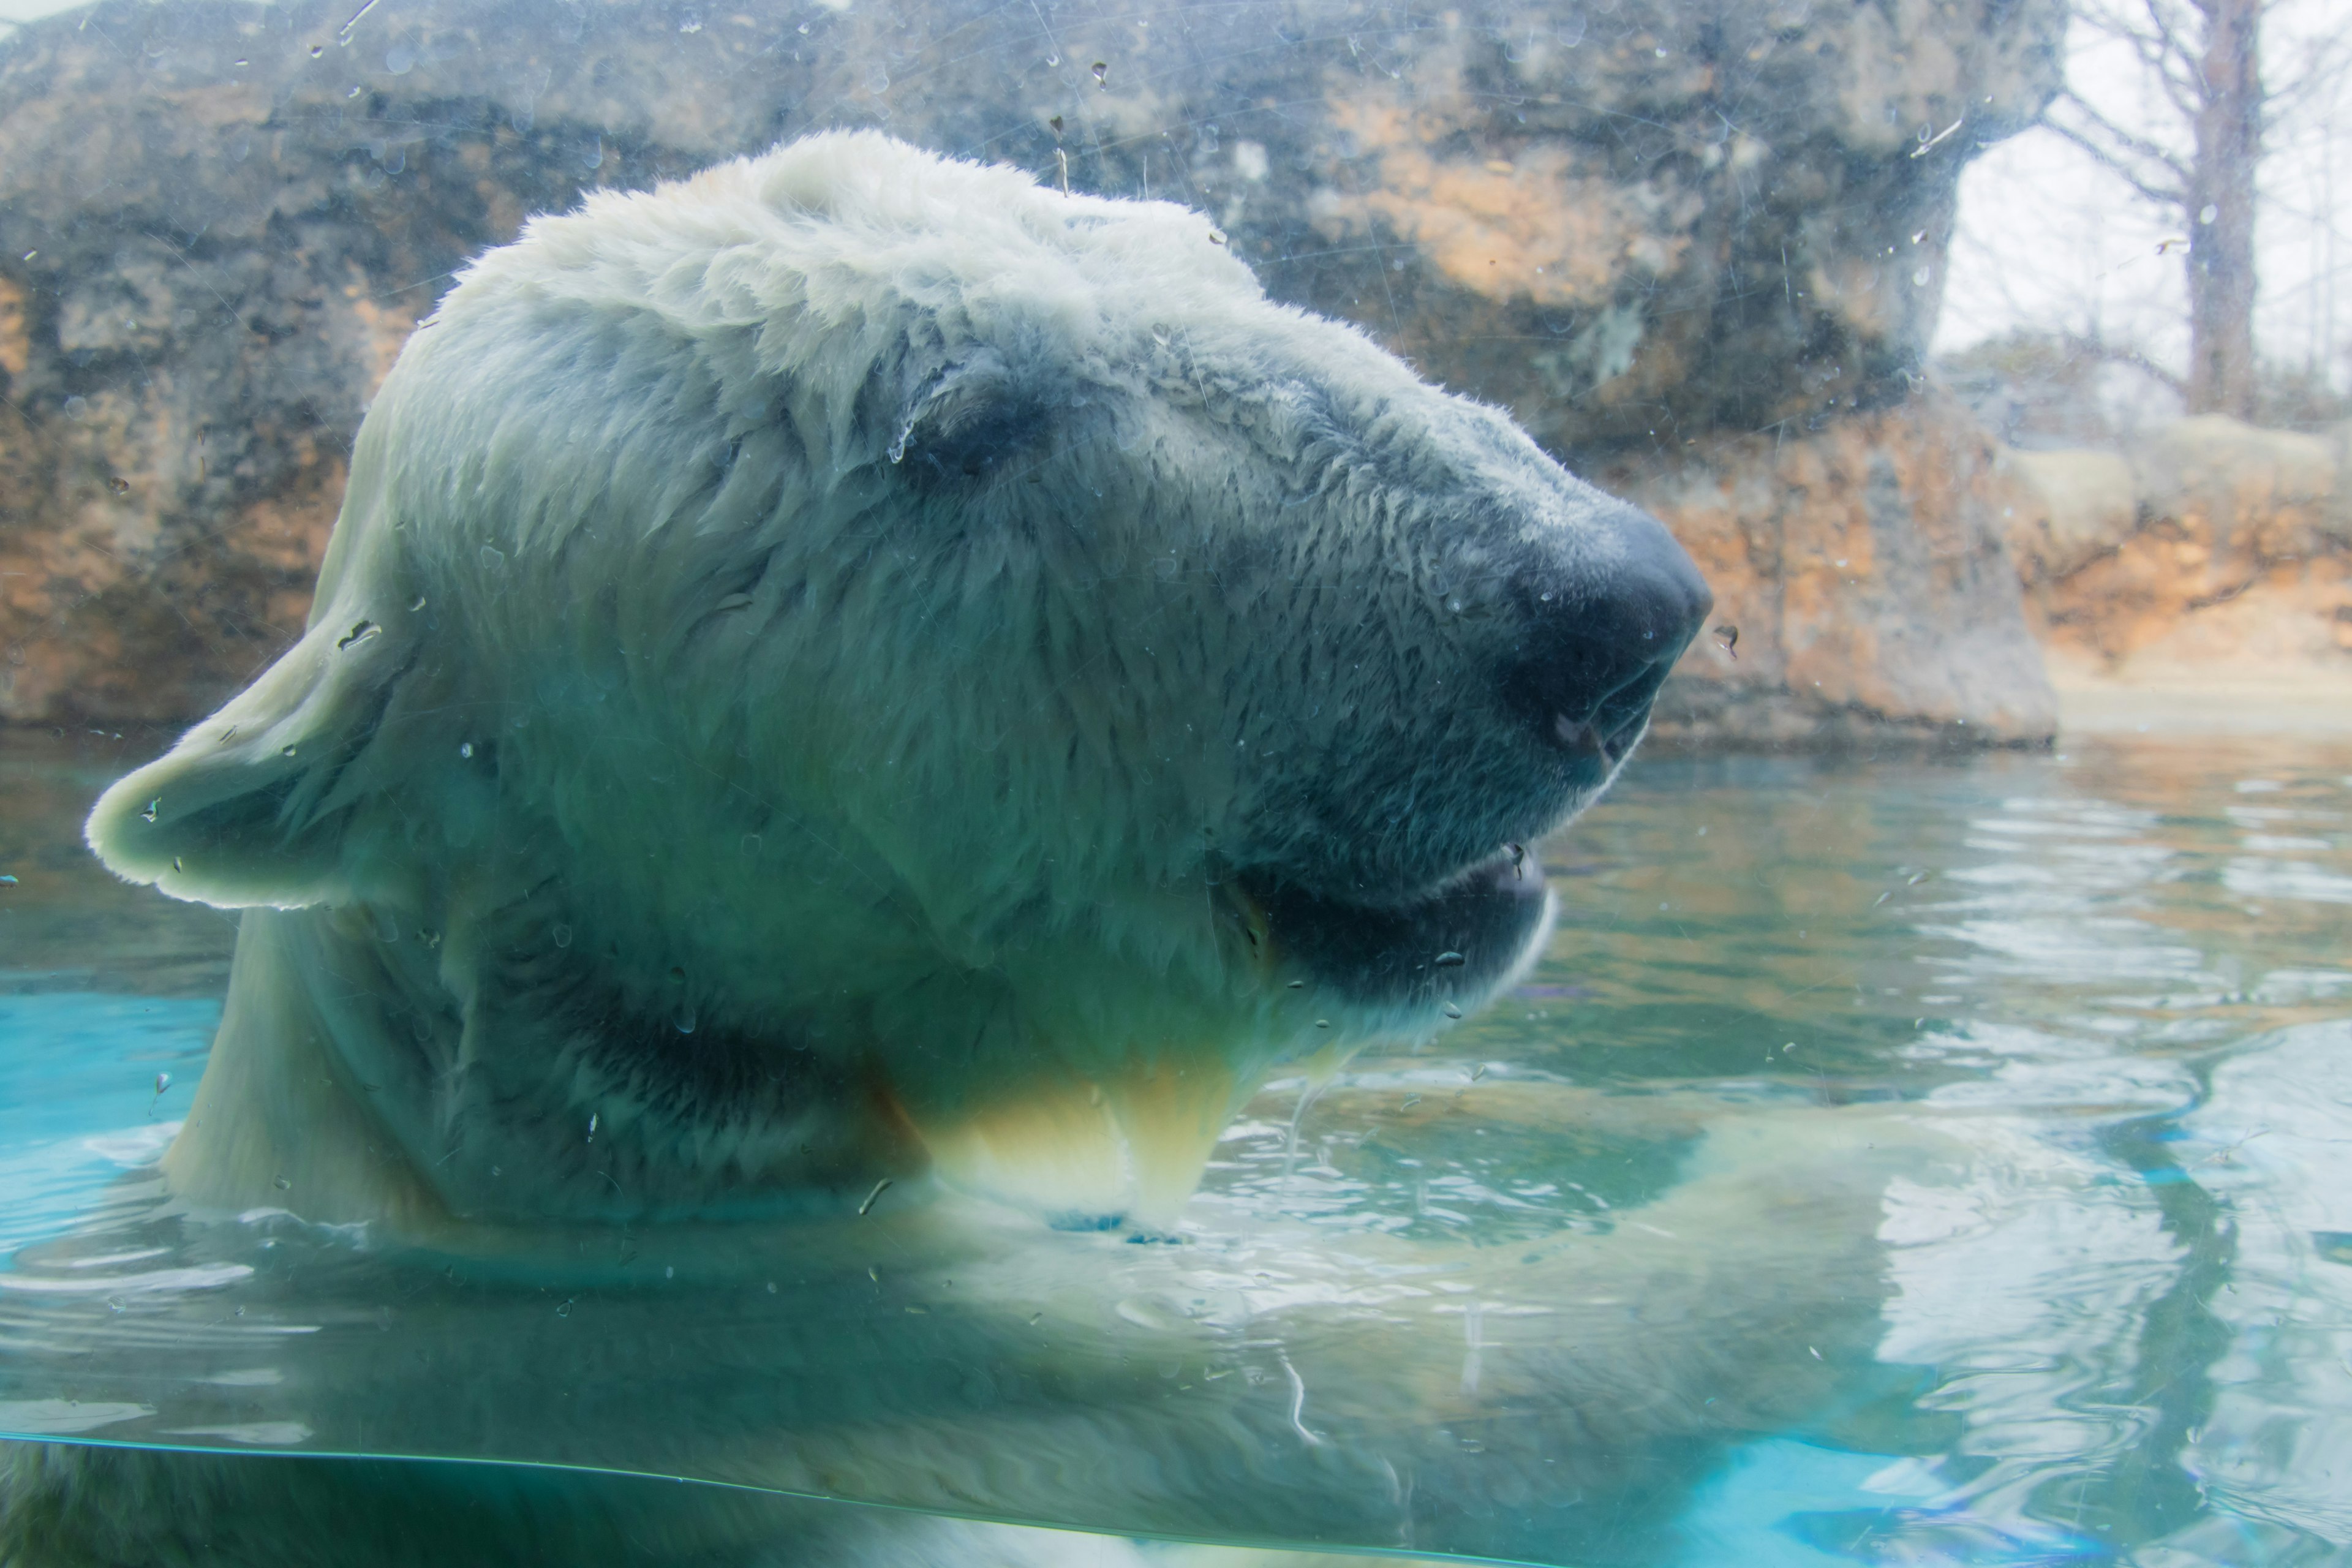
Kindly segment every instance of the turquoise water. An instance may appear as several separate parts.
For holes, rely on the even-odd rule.
[[[1548,959],[1520,989],[1423,1053],[1360,1059],[1330,1083],[1275,1082],[1229,1131],[1177,1247],[1021,1231],[978,1215],[882,1217],[854,1235],[566,1232],[524,1258],[434,1258],[270,1211],[201,1221],[171,1210],[150,1168],[198,1075],[232,934],[224,918],[112,885],[73,847],[80,805],[121,763],[111,740],[17,738],[0,755],[0,1432],[256,1451],[435,1455],[607,1468],[1125,1532],[1586,1563],[2319,1563],[2352,1556],[2352,750],[2314,744],[2109,742],[1964,759],[1645,759],[1591,817],[1545,849],[1564,910]]]

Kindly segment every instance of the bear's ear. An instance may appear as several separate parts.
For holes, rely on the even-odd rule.
[[[902,464],[916,482],[933,485],[980,478],[1026,457],[1050,437],[1057,410],[1034,377],[1018,374],[996,351],[982,348],[929,378],[908,401],[888,456],[894,465]]]
[[[186,734],[170,752],[121,780],[100,796],[85,827],[88,843],[108,867],[129,880],[153,884],[176,897],[222,907],[290,907],[334,900],[342,889],[343,837],[370,768],[356,765],[378,730],[387,704],[414,657],[415,638],[346,609],[325,616],[249,688]]]

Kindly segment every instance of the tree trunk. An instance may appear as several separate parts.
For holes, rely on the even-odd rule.
[[[2255,371],[2252,318],[2255,288],[2254,243],[2255,176],[2260,150],[2263,102],[2258,48],[2262,0],[2195,0],[2205,21],[2205,50],[2200,62],[2201,108],[2195,125],[2195,161],[2186,205],[2190,235],[2187,260],[2191,342],[2187,400],[2189,412],[2252,416]]]

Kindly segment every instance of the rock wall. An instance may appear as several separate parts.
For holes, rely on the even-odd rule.
[[[2030,623],[2059,660],[2108,677],[2211,679],[2217,672],[2305,671],[2352,676],[2352,424],[2318,435],[2260,429],[2221,416],[2179,420],[2151,431],[2122,453],[2080,450],[2014,453],[2007,459],[2019,483],[2010,540],[2025,585]]]
[[[1865,716],[2014,739],[2048,731],[2048,707],[2005,574],[1978,571],[2003,540],[1979,479],[1980,438],[1942,403],[1910,404],[1937,306],[1959,167],[1979,147],[2025,124],[2055,88],[2063,0],[1605,0],[1588,8],[1488,0],[1433,15],[1346,0],[1166,8],[942,0],[754,0],[708,8],[681,0],[430,0],[378,6],[110,1],[20,29],[0,52],[0,719],[179,717],[205,710],[295,635],[358,418],[402,340],[467,256],[596,184],[642,184],[820,125],[866,124],[1106,193],[1172,197],[1213,213],[1276,296],[1358,321],[1439,380],[1511,407],[1548,445],[1663,510],[1714,568],[1743,637],[1736,668],[1695,654],[1677,731],[1695,739],[1767,741],[1844,734]],[[1949,576],[1983,600],[1965,616],[1905,595]],[[1841,588],[1831,560],[1879,563]]]
[[[1706,742],[1728,735],[1771,745],[1854,745],[1906,734],[1944,743],[2008,744],[2052,735],[2057,710],[2018,595],[2018,578],[1999,523],[2014,498],[1992,439],[1952,400],[1929,394],[1882,411],[1838,420],[1801,440],[1754,435],[1704,440],[1669,463],[1643,458],[1610,466],[1600,477],[1664,520],[1697,560],[1717,594],[1714,636],[1701,640],[1662,697],[1653,730],[1661,739]]]

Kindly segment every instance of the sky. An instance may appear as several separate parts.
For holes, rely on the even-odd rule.
[[[1964,174],[1959,216],[1935,348],[1948,353],[2018,328],[2093,333],[2179,371],[2186,362],[2185,290],[2179,253],[2159,254],[2163,241],[2181,239],[2180,219],[2154,208],[2054,132],[2037,128],[1987,152]],[[2263,168],[2258,219],[2258,348],[2271,361],[2318,369],[2337,389],[2352,393],[2352,56],[2292,120],[2273,128]],[[2176,143],[2183,137],[2126,55],[2078,23],[2069,42],[2069,79],[2111,119]],[[2273,0],[2264,34],[2264,79],[2285,80],[2310,54],[2313,39],[2352,28],[2343,0]],[[68,9],[80,0],[0,0],[0,26]]]

